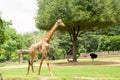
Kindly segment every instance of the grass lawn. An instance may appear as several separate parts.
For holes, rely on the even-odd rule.
[[[59,79],[64,78],[65,78],[69,80],[69,79],[74,78],[89,78],[104,79],[120,79],[120,66],[53,66],[52,69],[54,76],[54,77],[61,78]],[[35,73],[33,76],[31,72],[30,75],[27,76],[25,75],[26,71],[27,68],[18,68],[12,69],[14,68],[10,69],[11,68],[5,69],[0,69],[0,71],[2,74],[4,79],[8,79],[12,78],[10,79],[18,78],[27,79],[29,80],[30,78],[32,79],[36,79],[36,80],[40,77],[42,76],[43,78],[43,76],[48,77],[50,77],[49,74],[47,67],[42,67],[41,75],[39,77],[37,74],[38,70],[37,72],[38,68],[36,66],[35,69]]]
[[[52,71],[54,75],[54,77],[50,77],[50,75],[47,67],[43,66],[41,71],[41,75],[39,76],[37,75],[38,71],[38,67],[37,66],[33,67],[35,68],[35,74],[33,75],[30,70],[30,74],[27,76],[25,75],[27,70],[27,67],[21,68],[1,68],[0,66],[0,73],[2,73],[4,80],[40,80],[42,78],[46,78],[46,77],[50,79],[48,80],[75,80],[88,79],[86,80],[92,79],[90,80],[96,79],[94,80],[99,79],[99,80],[103,79],[107,79],[107,80],[111,79],[120,80],[120,66],[112,66],[108,65],[110,66],[106,65],[107,66],[103,65],[104,66],[100,65],[101,66],[97,65],[85,65],[87,66],[81,65],[83,66],[51,66]],[[18,65],[18,63],[14,63],[13,66],[15,65],[16,66],[23,65],[25,64],[20,64]],[[9,65],[7,64],[5,65],[4,63],[4,66],[8,65],[7,66]],[[13,65],[10,65],[8,66],[12,66]],[[57,61],[55,62],[60,62],[58,61]],[[89,61],[88,59],[87,61]]]

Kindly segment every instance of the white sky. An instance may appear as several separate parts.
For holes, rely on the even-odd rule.
[[[21,33],[30,32],[36,30],[34,19],[34,18],[36,14],[37,7],[36,4],[36,0],[0,0],[0,12],[3,14],[1,15],[4,20],[12,20],[13,26],[16,30],[18,32],[16,33]]]

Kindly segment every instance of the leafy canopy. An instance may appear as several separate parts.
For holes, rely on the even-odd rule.
[[[120,1],[118,0],[37,0],[38,8],[37,15],[35,19],[37,28],[41,29],[45,29],[46,30],[50,29],[52,25],[53,25],[58,18],[61,18],[64,22],[66,26],[66,28],[64,29],[60,28],[59,30],[63,31],[68,30],[71,32],[73,32],[69,30],[73,30],[72,29],[74,26],[75,30],[82,31],[94,29],[103,28],[109,27],[115,24],[118,24],[120,20],[120,14],[119,16],[120,10]]]

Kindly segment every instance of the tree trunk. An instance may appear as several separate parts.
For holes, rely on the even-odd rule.
[[[77,49],[77,43],[78,39],[77,39],[80,31],[80,27],[79,24],[77,28],[74,27],[68,30],[69,33],[72,41],[72,54],[73,62],[77,62],[77,55],[76,57]]]
[[[73,37],[72,45],[73,43],[72,47],[73,49],[72,53],[73,51],[73,62],[77,62],[77,56],[76,58],[77,48],[77,36],[75,34]]]

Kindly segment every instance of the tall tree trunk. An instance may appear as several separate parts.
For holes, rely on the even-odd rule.
[[[78,41],[77,43],[78,39],[77,39],[80,31],[80,27],[79,24],[77,28],[74,27],[70,29],[68,29],[68,31],[70,35],[72,42],[72,50],[73,56],[72,54],[73,62],[77,62],[77,55],[76,57],[77,49],[77,45]]]
[[[77,62],[77,56],[76,58],[77,48],[77,34],[75,34],[75,30],[73,35],[72,42],[72,46],[73,50],[72,48],[73,52],[72,50],[73,54],[73,62]]]
[[[77,62],[76,51],[77,53],[77,47],[76,42],[77,44],[77,39],[74,39],[72,45],[73,43],[73,62]],[[74,38],[76,38],[75,36]]]

